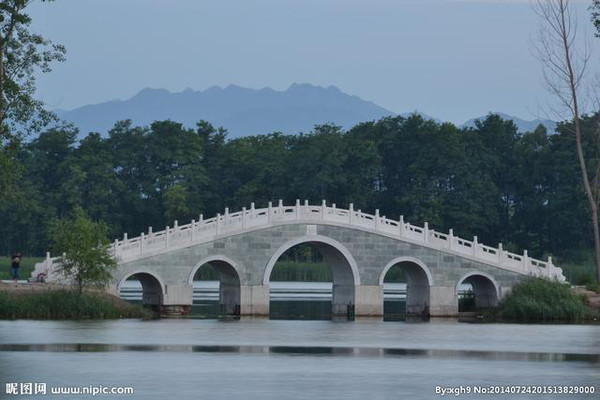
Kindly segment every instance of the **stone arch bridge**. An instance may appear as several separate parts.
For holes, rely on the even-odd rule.
[[[280,202],[258,210],[253,205],[236,213],[225,212],[209,219],[200,218],[180,227],[177,222],[159,233],[152,230],[135,238],[116,240],[112,246],[119,262],[109,289],[118,296],[121,285],[130,277],[136,276],[142,284],[144,304],[185,312],[192,303],[194,275],[201,266],[209,262],[218,271],[220,278],[220,301],[230,313],[245,315],[268,315],[270,299],[269,283],[272,270],[277,260],[287,249],[302,243],[310,243],[322,253],[325,261],[331,268],[333,282],[332,315],[345,315],[352,310],[356,316],[383,316],[383,283],[385,275],[391,267],[398,265],[404,269],[407,279],[407,312],[411,314],[428,314],[432,316],[456,316],[458,312],[458,286],[464,282],[472,285],[478,307],[495,307],[513,285],[524,277],[534,275],[564,280],[562,270],[554,266],[551,259],[542,261],[503,250],[501,244],[492,248],[478,242],[477,237],[467,240],[454,236],[453,232],[441,233],[424,226],[415,226],[402,220],[396,221],[380,215],[378,209],[373,216],[354,209],[351,203],[348,210],[337,208],[335,204],[311,205],[297,201],[295,205],[285,206]],[[45,268],[51,268],[53,259],[45,260]]]

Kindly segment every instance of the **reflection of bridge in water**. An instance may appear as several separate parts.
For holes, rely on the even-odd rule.
[[[299,204],[285,207],[280,200],[279,205],[261,209],[249,208],[231,214],[227,208],[224,214],[205,220],[201,217],[184,226],[175,225],[160,232],[149,232],[131,240],[128,236],[114,242],[113,248],[119,260],[119,267],[113,275],[111,291],[117,295],[129,277],[136,277],[142,285],[144,303],[164,310],[185,312],[192,305],[194,276],[199,269],[209,263],[219,273],[219,300],[229,312],[245,315],[268,315],[271,295],[271,273],[277,261],[290,248],[305,243],[312,245],[323,255],[324,261],[331,268],[332,284],[332,315],[345,315],[353,311],[356,316],[383,315],[384,279],[390,268],[397,266],[403,270],[406,277],[406,306],[408,314],[428,314],[434,316],[452,316],[458,314],[458,293],[462,284],[472,285],[476,307],[493,307],[514,284],[526,276],[536,275],[564,280],[561,269],[554,266],[551,259],[542,261],[503,250],[502,245],[491,247],[479,243],[477,237],[467,240],[455,236],[452,231],[444,234],[430,229],[427,223],[422,227],[411,225],[402,219],[395,221],[379,214],[371,215],[352,209],[340,209],[335,206]],[[52,258],[35,268],[52,270]]]

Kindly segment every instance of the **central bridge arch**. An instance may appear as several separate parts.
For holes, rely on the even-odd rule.
[[[331,269],[332,281],[333,285],[332,290],[332,315],[346,315],[354,309],[355,301],[355,286],[360,285],[360,277],[357,264],[354,258],[350,252],[344,245],[337,241],[328,237],[320,235],[307,235],[289,241],[280,246],[273,254],[268,261],[263,277],[263,285],[269,286],[272,272],[275,265],[279,258],[289,249],[300,244],[309,244],[315,247],[323,256],[324,261]]]

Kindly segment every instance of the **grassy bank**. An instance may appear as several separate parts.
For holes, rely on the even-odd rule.
[[[584,297],[573,293],[569,285],[538,278],[531,278],[514,286],[512,290],[503,300],[498,309],[493,313],[496,319],[523,322],[550,322],[554,321],[575,322],[592,319],[598,316],[598,312],[588,306]]]
[[[37,257],[23,257],[20,266],[20,279],[28,279],[31,275],[36,263],[42,262],[45,258]],[[0,257],[0,280],[10,279],[11,257]]]
[[[86,319],[145,318],[152,316],[149,311],[138,305],[132,304],[102,292],[85,292],[80,296],[75,291],[67,289],[20,292],[15,292],[4,290],[0,291],[0,319],[45,319],[52,320],[73,319],[77,320]]]

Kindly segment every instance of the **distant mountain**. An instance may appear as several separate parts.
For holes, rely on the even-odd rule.
[[[214,86],[204,91],[196,91],[189,89],[175,93],[162,89],[144,89],[128,100],[114,100],[58,113],[63,120],[74,123],[80,129],[82,137],[93,130],[104,134],[119,120],[130,119],[137,125],[149,125],[152,121],[169,119],[180,122],[189,127],[194,127],[199,120],[206,120],[217,126],[222,126],[228,129],[231,138],[277,131],[292,134],[311,131],[315,124],[334,123],[348,129],[360,122],[379,119],[394,113],[371,102],[344,93],[333,85],[326,88],[307,84],[292,84],[286,91],[278,91],[268,88],[257,90],[231,85],[224,88]]]
[[[556,132],[557,123],[553,121],[544,119],[537,119],[529,121],[521,119],[517,117],[511,116],[507,114],[499,112],[490,112],[490,114],[496,114],[505,120],[512,120],[515,124],[519,132],[524,133],[524,132],[533,131],[541,124],[545,126],[549,134],[552,134]],[[484,120],[488,115],[480,117],[471,119],[464,123],[461,127],[475,127],[475,121],[480,120]]]
[[[292,84],[286,91],[277,91],[269,88],[252,89],[231,85],[224,88],[215,86],[203,91],[197,91],[190,89],[175,93],[162,89],[144,89],[131,98],[124,100],[113,100],[98,104],[85,106],[68,111],[54,110],[63,120],[73,123],[79,128],[82,137],[93,131],[106,134],[118,120],[131,119],[135,125],[148,125],[154,121],[170,119],[182,123],[192,129],[199,120],[206,120],[217,126],[224,126],[229,132],[229,137],[233,138],[256,134],[264,134],[276,131],[292,134],[311,131],[316,124],[333,123],[348,129],[361,122],[374,120],[397,114],[373,103],[343,92],[335,86],[323,87],[307,84]],[[502,118],[514,121],[520,132],[533,131],[540,123],[546,126],[550,134],[555,131],[556,123],[549,120],[538,120],[528,121],[502,113],[497,112]],[[405,117],[416,113],[427,119],[432,119],[437,122],[442,121],[417,111],[398,114]],[[477,119],[484,120],[485,116],[466,121],[461,127],[473,127]]]

